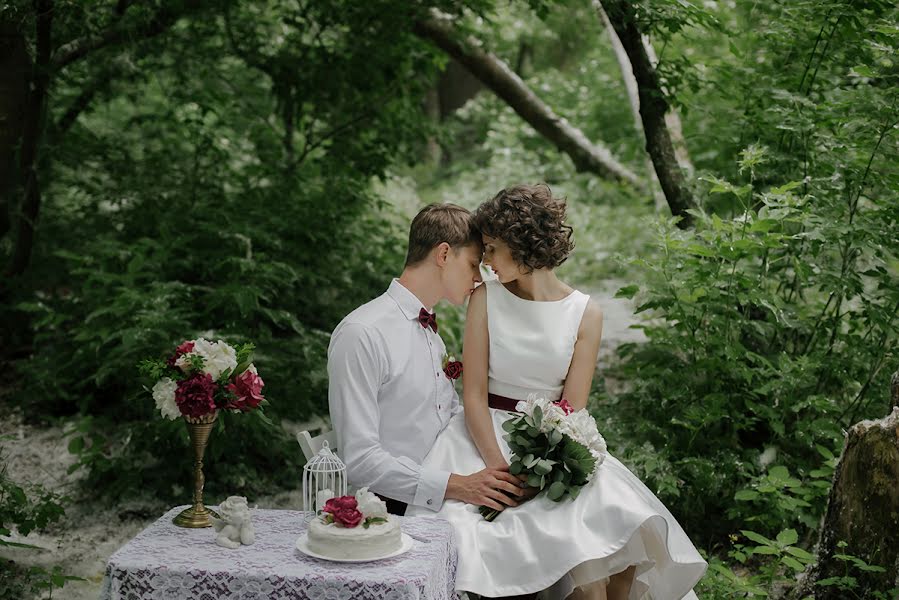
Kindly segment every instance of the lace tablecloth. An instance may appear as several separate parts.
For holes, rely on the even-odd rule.
[[[451,524],[445,521],[426,517],[402,517],[402,530],[416,541],[408,552],[394,558],[362,563],[337,563],[307,557],[294,547],[306,527],[299,511],[255,509],[252,516],[255,532],[255,544],[231,550],[216,546],[214,529],[185,529],[172,524],[171,519],[185,507],[177,507],[170,511],[113,554],[108,562],[100,596],[100,600],[292,600],[296,599],[349,600],[450,600],[456,597],[454,585],[457,562],[457,551]]]

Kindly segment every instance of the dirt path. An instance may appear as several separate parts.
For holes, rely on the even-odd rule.
[[[45,550],[4,549],[0,555],[26,566],[36,565],[49,569],[58,564],[66,574],[82,577],[85,581],[68,583],[62,591],[56,590],[53,597],[69,600],[97,600],[107,558],[170,507],[152,498],[137,501],[130,501],[115,507],[99,508],[90,502],[68,505],[63,520],[44,533],[33,533],[26,537],[16,536],[12,540],[39,546]],[[8,474],[15,482],[32,482],[62,493],[75,489],[77,475],[68,475],[66,471],[75,459],[67,450],[68,440],[65,426],[41,429],[23,424],[21,417],[14,414],[0,422],[0,447],[7,460]],[[604,314],[603,344],[600,353],[600,367],[604,367],[619,343],[645,341],[642,330],[629,328],[635,321],[631,301],[613,298],[621,282],[608,281],[601,288],[585,291],[601,304]],[[300,491],[296,490],[250,500],[259,507],[298,509],[302,503]],[[307,424],[285,423],[285,428],[292,433],[300,429],[321,427],[321,420]]]

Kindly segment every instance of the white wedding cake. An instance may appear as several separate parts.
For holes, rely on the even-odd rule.
[[[361,560],[381,558],[398,550],[402,547],[401,527],[398,519],[388,514],[384,502],[365,488],[361,488],[354,497],[348,496],[331,499],[325,504],[322,514],[311,521],[308,528],[307,537],[309,550],[323,557],[345,560]]]

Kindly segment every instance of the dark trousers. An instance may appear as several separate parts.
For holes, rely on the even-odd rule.
[[[375,494],[386,503],[388,513],[399,516],[403,516],[405,513],[408,505],[405,503],[379,494]]]

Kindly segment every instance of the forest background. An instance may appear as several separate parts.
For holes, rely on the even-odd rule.
[[[65,579],[76,567],[33,557],[54,552],[22,547],[42,531],[63,539],[82,516],[105,506],[143,526],[164,507],[185,502],[191,467],[184,424],[160,419],[135,365],[197,335],[256,344],[257,367],[266,382],[267,418],[226,414],[207,451],[207,497],[286,498],[298,488],[302,459],[292,435],[299,428],[325,426],[328,334],[349,310],[381,293],[402,267],[408,221],[425,202],[454,202],[473,208],[508,184],[545,182],[568,201],[577,249],[559,273],[587,291],[613,288],[636,307],[641,334],[603,354],[589,405],[613,451],[665,502],[712,564],[697,590],[702,599],[789,594],[798,575],[816,564],[816,543],[846,429],[858,421],[887,415],[889,375],[897,369],[899,150],[897,146],[899,13],[891,1],[497,1],[207,0],[4,1],[0,15],[0,347],[4,455],[46,432],[63,441],[65,470],[50,482],[4,458],[0,483],[0,598],[95,586]],[[817,582],[848,597],[894,597],[896,589],[877,577],[891,556],[849,551],[842,575]],[[441,306],[441,331],[449,348],[460,347],[463,311]]]

